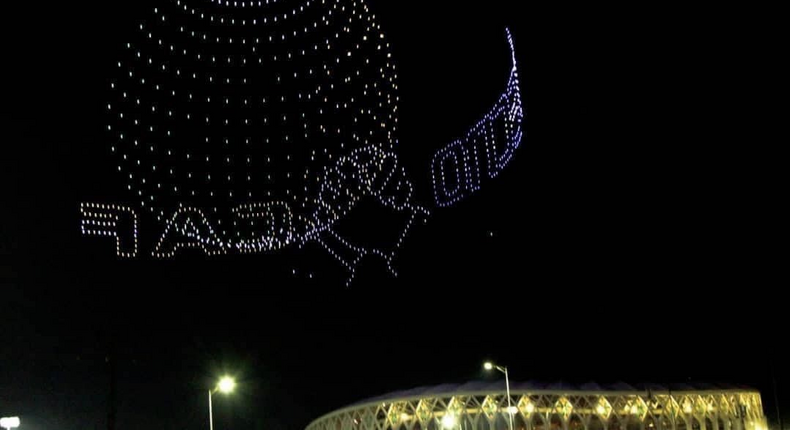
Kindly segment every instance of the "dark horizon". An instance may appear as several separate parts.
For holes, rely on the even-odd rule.
[[[773,269],[779,258],[765,244],[775,235],[761,218],[760,196],[746,181],[757,165],[744,148],[754,139],[752,114],[730,108],[741,101],[710,88],[731,85],[724,75],[697,76],[700,52],[715,49],[700,41],[708,10],[676,7],[631,11],[624,20],[620,8],[555,6],[494,1],[475,4],[367,1],[392,46],[400,88],[398,156],[415,188],[415,200],[432,211],[428,220],[413,227],[393,262],[399,276],[390,277],[382,259],[366,258],[350,287],[344,284],[349,272],[316,243],[260,254],[210,257],[188,250],[169,260],[149,256],[164,226],[145,214],[140,217],[141,257],[131,260],[116,258],[113,240],[80,235],[80,202],[137,204],[118,172],[105,132],[108,89],[127,40],[159,3],[150,0],[46,5],[14,3],[7,6],[10,24],[2,29],[11,72],[2,109],[4,151],[0,152],[0,287],[0,416],[21,415],[22,428],[107,428],[111,365],[116,369],[116,429],[197,428],[206,424],[205,392],[224,372],[238,376],[239,394],[216,400],[216,428],[300,429],[322,414],[369,397],[418,386],[500,378],[481,371],[486,358],[509,364],[514,381],[741,384],[760,389],[766,416],[776,422],[775,382],[786,423],[788,370],[781,357],[783,317]],[[506,29],[513,34],[524,106],[523,139],[507,168],[469,197],[448,209],[435,206],[431,177],[431,156],[475,125],[505,89],[510,68]],[[377,239],[399,220],[365,206],[338,225],[350,238]]]

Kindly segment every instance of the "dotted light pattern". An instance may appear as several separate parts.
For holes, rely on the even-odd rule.
[[[464,137],[439,150],[434,156],[432,163],[432,172],[434,193],[436,204],[441,207],[449,206],[454,204],[480,189],[483,176],[483,167],[489,178],[495,178],[506,167],[522,140],[522,131],[521,126],[523,115],[514,45],[511,33],[507,29],[507,39],[510,47],[512,67],[506,90],[500,97],[494,107],[473,127],[468,131]],[[485,166],[481,165],[481,157],[485,159]]]
[[[154,20],[140,25],[140,41],[127,44],[127,57],[118,63],[122,77],[111,83],[114,101],[106,106],[113,120],[108,126],[120,163],[119,168],[128,178],[127,188],[139,196],[142,207],[147,207],[163,222],[178,205],[204,208],[207,215],[218,222],[217,234],[226,242],[234,241],[227,209],[251,201],[282,201],[294,206],[314,198],[321,181],[320,173],[340,153],[347,153],[355,147],[374,145],[382,149],[393,149],[396,126],[396,73],[385,37],[361,0],[308,0],[299,5],[276,7],[275,1],[262,8],[240,10],[233,7],[257,3],[205,2],[196,8],[180,0],[166,7],[154,9]]]
[[[397,126],[397,74],[384,33],[362,0],[249,1],[175,0],[154,9],[153,18],[139,25],[138,39],[127,44],[125,57],[117,63],[120,76],[111,82],[112,100],[106,107],[112,121],[106,126],[113,143],[111,149],[119,158],[118,170],[127,178],[127,188],[166,227],[152,255],[171,258],[182,248],[200,248],[209,256],[234,251],[243,253],[269,251],[315,239],[323,232],[335,237],[331,227],[363,197],[371,196],[390,209],[426,213],[410,202],[413,192],[394,155]],[[393,191],[379,186],[393,181]]]
[[[163,258],[172,257],[181,249],[186,248],[200,249],[207,255],[212,256],[226,253],[227,250],[223,243],[217,236],[210,222],[199,208],[180,207],[167,222],[164,232],[160,237],[152,255]]]
[[[429,212],[414,202],[414,190],[394,152],[397,141],[397,75],[385,37],[363,0],[305,0],[299,3],[282,1],[173,0],[154,9],[153,18],[139,25],[138,39],[127,44],[125,56],[117,64],[120,75],[109,84],[113,96],[106,107],[111,120],[106,127],[128,189],[165,226],[151,255],[162,258],[174,257],[183,248],[201,249],[206,255],[265,252],[316,241],[349,271],[350,283],[362,258],[371,255],[383,259],[394,276],[393,257],[417,220],[426,218]],[[508,163],[521,139],[521,106],[512,37],[507,33],[514,65],[508,87],[494,108],[462,139],[438,152],[432,163],[437,204],[445,206],[480,188],[479,148],[485,151],[488,175],[494,178]],[[334,225],[367,196],[393,211],[405,213],[407,221],[393,245],[385,248],[365,247],[346,240],[336,230]],[[114,221],[83,212],[83,234],[116,236],[119,256],[129,257],[137,255],[137,224],[135,212],[125,206],[112,208],[134,216],[134,252],[123,250]]]
[[[357,182],[363,186],[364,195],[371,195],[376,198],[381,205],[396,211],[407,213],[408,217],[406,223],[393,247],[388,250],[358,246],[351,243],[343,238],[331,227],[327,228],[328,235],[323,238],[319,237],[315,238],[324,248],[350,272],[346,285],[350,284],[354,279],[359,262],[365,257],[369,255],[377,256],[384,260],[389,271],[394,277],[398,275],[393,266],[393,260],[402,243],[418,218],[425,220],[429,214],[427,210],[412,203],[414,191],[411,182],[406,179],[405,171],[397,165],[397,158],[392,154],[370,154],[374,159],[380,157],[386,159],[380,161],[366,164],[374,169],[366,169],[358,170]],[[352,256],[346,257],[336,249],[344,250]],[[357,162],[352,164],[357,166],[365,164]],[[333,248],[329,243],[334,243],[338,246]],[[331,193],[337,193],[338,189],[334,189]]]
[[[211,222],[200,209],[181,206],[169,219],[153,253],[156,257],[173,257],[181,248],[199,248],[207,255],[217,255],[233,251],[251,253],[276,250],[295,243],[300,246],[309,241],[316,240],[351,272],[350,282],[360,259],[369,254],[379,256],[385,260],[391,272],[396,274],[391,265],[395,253],[416,220],[428,217],[428,211],[413,203],[414,188],[394,154],[382,152],[377,147],[365,147],[354,151],[348,156],[339,158],[337,163],[324,172],[320,190],[314,205],[319,209],[304,213],[294,213],[291,207],[281,202],[242,204],[232,210],[244,235],[236,242],[223,242],[212,227]],[[393,248],[389,251],[359,247],[345,240],[334,229],[334,223],[348,213],[364,197],[371,197],[387,208],[408,214],[408,220]],[[332,238],[338,245],[356,254],[355,258],[346,260],[327,243]],[[265,222],[263,228],[255,222],[261,220]]]
[[[114,237],[116,242],[116,255],[122,258],[135,258],[138,253],[138,221],[137,214],[132,208],[110,204],[81,203],[80,207],[81,223],[81,231],[84,236]],[[130,224],[129,228],[123,228],[120,224],[125,222]],[[129,232],[125,236],[124,232]]]
[[[326,175],[321,195],[321,201],[329,204],[331,210],[327,214],[346,214],[363,196],[372,196],[384,207],[399,212],[408,214],[408,218],[395,243],[389,250],[359,246],[344,239],[334,228],[334,222],[324,222],[325,228],[317,228],[305,237],[313,238],[350,272],[346,285],[350,284],[355,276],[357,267],[362,258],[371,255],[382,258],[392,276],[398,276],[393,266],[393,260],[408,233],[418,219],[427,219],[429,212],[420,206],[413,203],[414,199],[413,184],[408,180],[404,169],[398,165],[398,160],[394,153],[381,152],[372,146],[354,152],[351,157],[344,157],[340,163]],[[338,249],[351,253],[351,257],[346,257]],[[328,235],[319,236],[323,229]],[[338,247],[332,247],[332,242]]]

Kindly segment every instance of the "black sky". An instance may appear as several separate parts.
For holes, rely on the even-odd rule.
[[[493,103],[506,83],[508,66],[504,27],[513,30],[526,110],[525,139],[508,168],[476,194],[453,208],[438,209],[406,239],[398,261],[399,277],[391,280],[376,261],[366,262],[351,289],[344,286],[345,272],[316,246],[269,255],[207,259],[191,253],[171,261],[118,261],[103,240],[79,236],[79,202],[127,200],[103,138],[105,88],[123,43],[154,2],[37,3],[4,5],[9,20],[3,28],[5,79],[0,185],[0,415],[21,414],[31,428],[106,428],[111,356],[116,359],[118,429],[195,428],[205,425],[205,391],[217,375],[228,372],[239,377],[240,394],[216,402],[218,428],[300,429],[319,415],[362,398],[412,386],[483,378],[480,362],[489,357],[510,365],[513,379],[683,382],[688,380],[749,384],[762,390],[766,412],[775,417],[770,368],[773,362],[781,393],[786,398],[787,367],[778,350],[783,338],[778,286],[770,269],[778,260],[764,242],[768,233],[747,180],[758,167],[748,149],[754,118],[737,107],[739,98],[721,93],[731,77],[708,71],[705,60],[733,43],[730,35],[710,36],[717,26],[710,10],[584,7],[562,5],[368,0],[392,44],[400,75],[401,159],[415,182],[421,202],[431,207],[430,163],[432,153],[467,130]],[[350,228],[371,228],[370,217]],[[140,227],[155,237],[156,224]]]

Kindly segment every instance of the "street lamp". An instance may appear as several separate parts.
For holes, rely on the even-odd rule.
[[[3,417],[5,418],[0,418],[0,427],[2,427],[7,430],[9,430],[13,428],[16,428],[20,426],[20,421],[19,417]]]
[[[230,377],[226,376],[220,379],[217,385],[214,389],[208,391],[209,403],[209,412],[210,430],[213,430],[213,420],[212,401],[212,397],[213,393],[218,391],[224,394],[230,394],[234,389],[236,384],[234,379]]]
[[[232,378],[226,376],[226,377],[221,378],[218,384],[217,388],[220,392],[228,394],[234,390],[236,383]]]
[[[501,372],[505,375],[506,387],[506,391],[508,407],[509,426],[509,430],[513,430],[513,409],[511,405],[511,401],[509,385],[509,379],[508,370],[506,366],[499,366],[491,362],[484,362],[484,369],[490,371],[495,369]]]

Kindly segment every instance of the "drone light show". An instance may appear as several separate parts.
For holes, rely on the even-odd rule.
[[[427,223],[433,209],[450,206],[471,195],[505,169],[522,140],[523,111],[513,36],[503,28],[503,41],[509,47],[511,70],[503,92],[484,116],[457,139],[437,151],[430,162],[435,205],[420,204],[415,197],[415,185],[399,159],[398,126],[399,101],[398,70],[385,32],[363,0],[307,0],[303,2],[195,2],[177,0],[155,7],[126,44],[110,86],[105,137],[134,204],[87,202],[80,205],[82,235],[114,238],[117,257],[171,259],[185,249],[196,249],[206,256],[265,253],[316,242],[348,271],[347,284],[351,283],[360,258],[371,255],[383,259],[391,275],[398,275],[392,261],[416,223]],[[396,239],[386,247],[372,247],[350,241],[334,228],[365,199],[405,216]],[[139,235],[153,243],[152,249],[141,249]],[[139,220],[144,213],[154,221],[146,226]]]

